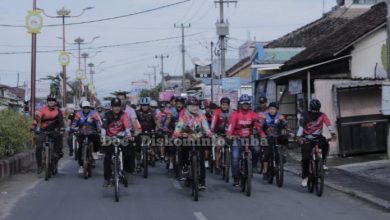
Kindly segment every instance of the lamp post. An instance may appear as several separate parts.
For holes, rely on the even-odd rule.
[[[83,9],[81,13],[75,16],[71,16],[70,14],[71,12],[70,10],[65,8],[65,7],[60,8],[62,9],[57,10],[57,15],[55,16],[47,15],[43,9],[37,9],[40,10],[46,17],[53,18],[61,18],[62,20],[62,39],[63,43],[62,48],[62,52],[64,53],[66,52],[66,48],[65,43],[66,43],[65,36],[65,19],[68,18],[73,18],[82,16],[87,10],[93,9],[93,7],[88,7]],[[66,87],[67,89],[66,82],[66,65],[60,64],[62,65],[63,81],[63,106],[67,105],[66,104]]]

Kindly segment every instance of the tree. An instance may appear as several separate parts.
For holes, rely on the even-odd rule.
[[[162,90],[162,86],[160,83],[159,85],[151,89],[145,89],[141,90],[140,94],[138,95],[141,97],[151,97],[151,99],[156,100],[160,99],[159,98],[159,94]]]

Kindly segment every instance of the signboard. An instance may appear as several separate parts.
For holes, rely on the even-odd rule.
[[[382,86],[382,114],[385,115],[390,115],[390,83],[384,83]]]
[[[68,53],[65,51],[61,51],[59,55],[59,62],[61,66],[68,66],[70,61],[70,57]]]
[[[160,92],[159,95],[159,101],[170,101],[171,97],[175,95],[176,94],[172,91],[166,91],[164,92]]]
[[[43,26],[43,18],[41,14],[42,12],[38,10],[34,10],[32,11],[28,11],[28,13],[25,19],[25,25],[28,31],[28,33],[37,34],[39,33]]]
[[[302,93],[302,80],[290,80],[289,83],[289,93],[292,94],[298,94]]]
[[[199,65],[197,65],[196,63],[195,68],[195,78],[211,78],[212,74],[211,75],[212,69],[211,63],[210,65],[203,66]]]
[[[230,77],[228,78],[223,78],[222,81],[222,91],[225,92],[233,91],[237,91],[239,90],[241,85],[241,81],[240,77]]]

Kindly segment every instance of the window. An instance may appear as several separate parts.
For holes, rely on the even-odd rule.
[[[353,3],[356,4],[375,4],[379,2],[379,0],[354,0]]]

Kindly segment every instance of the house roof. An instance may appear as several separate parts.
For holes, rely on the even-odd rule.
[[[375,30],[381,25],[385,24],[386,20],[387,12],[386,3],[382,2],[371,7],[371,9],[363,14],[351,20],[345,24],[341,27],[334,31],[327,37],[314,42],[314,44],[306,48],[305,50],[298,54],[288,61],[287,61],[283,67],[289,69],[324,61],[330,59],[334,58],[336,53],[343,49],[347,46],[359,39],[363,36]]]
[[[282,37],[273,41],[264,47],[269,48],[273,48],[296,47],[309,47],[314,44],[315,44],[316,40],[325,38],[331,33],[339,28],[345,24],[350,20],[362,14],[368,10],[364,8],[357,8],[339,7],[324,15],[324,16],[319,19],[300,28],[294,31],[289,33]]]

